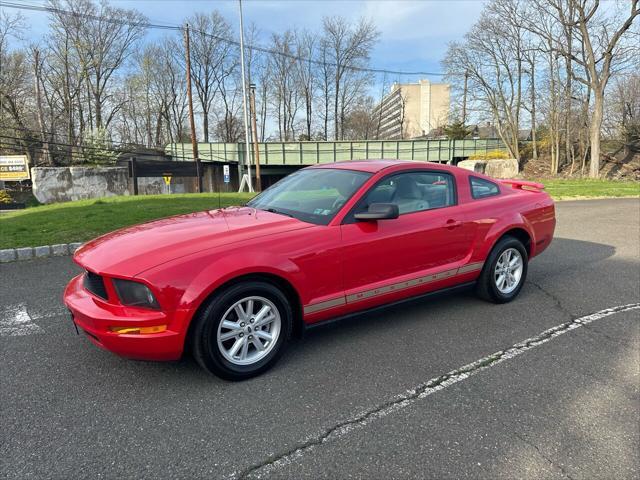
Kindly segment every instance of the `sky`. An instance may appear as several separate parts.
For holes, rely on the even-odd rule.
[[[271,32],[280,32],[290,28],[320,31],[323,16],[339,15],[354,20],[364,17],[373,21],[381,33],[380,40],[372,53],[370,66],[391,70],[441,72],[440,62],[449,42],[460,38],[478,18],[484,2],[479,0],[253,0],[243,0],[243,10],[245,25],[254,22],[262,34],[262,44],[266,43]],[[111,4],[124,8],[135,8],[148,17],[151,22],[175,25],[181,24],[186,17],[196,12],[206,12],[216,8],[238,31],[238,1],[233,0],[110,0]],[[47,13],[22,10],[29,28],[27,36],[28,41],[36,41],[47,28]],[[45,0],[13,0],[21,3],[39,5],[45,4]],[[162,31],[151,31],[148,35],[149,40],[166,33]],[[396,79],[402,81],[418,79],[414,77]],[[436,81],[440,78],[434,75],[431,80]],[[16,11],[6,7],[7,12]]]
[[[242,0],[245,32],[248,24],[255,23],[260,33],[259,44],[267,45],[271,34],[289,29],[304,29],[320,32],[323,16],[342,16],[355,22],[362,17],[372,21],[380,32],[380,38],[371,55],[370,68],[400,71],[442,72],[440,62],[446,51],[448,42],[460,39],[478,19],[485,0]],[[107,0],[111,5],[140,11],[153,23],[165,25],[181,25],[187,17],[197,12],[209,12],[214,9],[218,10],[232,26],[235,32],[239,32],[238,0]],[[20,10],[26,21],[27,30],[24,34],[23,42],[29,44],[38,42],[48,29],[48,16],[46,12]],[[382,92],[383,80],[386,89],[394,82],[416,82],[421,78],[428,78],[434,82],[442,81],[442,75],[424,76],[388,76],[377,75],[369,87],[369,94],[378,99]],[[176,32],[149,29],[145,41],[150,42],[165,35],[176,35]],[[42,6],[46,4],[46,0],[10,0],[16,3]],[[273,132],[275,127],[270,120],[266,132]],[[14,13],[18,10],[0,6],[7,13]]]

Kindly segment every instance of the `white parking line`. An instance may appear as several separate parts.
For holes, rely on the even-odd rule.
[[[260,478],[271,475],[276,470],[287,465],[309,453],[324,444],[342,437],[352,431],[365,426],[396,411],[403,409],[436,392],[444,389],[505,361],[510,360],[565,333],[617,313],[640,309],[640,302],[611,308],[596,312],[546,330],[533,337],[529,338],[510,347],[492,354],[440,376],[431,379],[397,396],[389,401],[358,414],[318,435],[308,438],[300,443],[298,447],[265,460],[242,471],[234,472],[224,478]]]
[[[23,336],[27,335],[40,334],[44,333],[44,329],[34,322],[34,320],[59,316],[64,314],[64,310],[60,309],[44,314],[39,314],[29,315],[25,304],[19,304],[7,307],[0,312],[0,337],[9,336]]]

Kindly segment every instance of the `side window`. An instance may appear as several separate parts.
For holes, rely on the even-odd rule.
[[[497,195],[501,192],[500,191],[498,185],[493,182],[483,179],[476,177],[471,176],[470,179],[471,194],[474,199],[479,199]]]
[[[449,206],[455,204],[455,196],[454,179],[450,174],[435,172],[407,172],[387,177],[377,184],[366,196],[358,211],[364,211],[373,203],[390,203],[397,204],[400,214],[410,213]]]

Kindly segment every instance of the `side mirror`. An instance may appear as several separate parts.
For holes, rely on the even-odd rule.
[[[383,203],[372,203],[366,212],[357,213],[353,216],[357,220],[367,221],[389,219],[394,219],[399,217],[399,210],[397,204]]]

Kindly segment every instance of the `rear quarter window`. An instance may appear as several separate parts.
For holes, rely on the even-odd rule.
[[[476,199],[480,199],[498,195],[500,194],[500,190],[497,184],[488,180],[477,177],[470,176],[470,186],[472,198]]]

